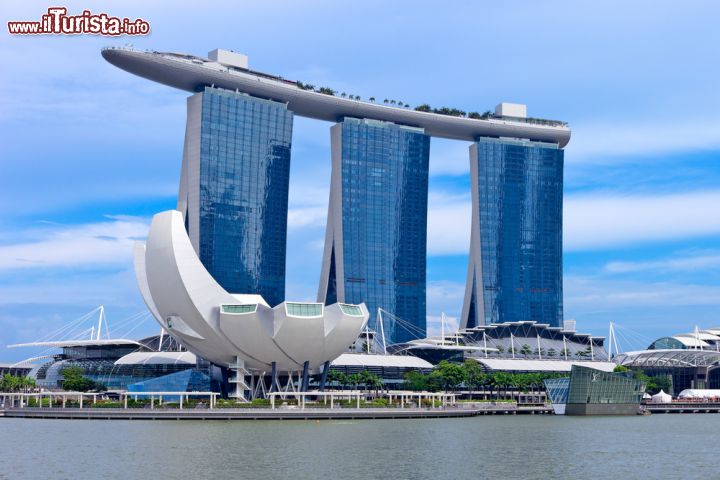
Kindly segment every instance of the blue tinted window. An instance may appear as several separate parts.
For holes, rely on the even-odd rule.
[[[231,293],[261,294],[271,306],[284,301],[288,194],[290,158],[293,114],[283,104],[223,90],[206,87],[202,99],[200,161],[200,230],[199,255],[202,262],[218,283]]]
[[[513,321],[532,320],[554,326],[562,326],[562,223],[563,151],[553,144],[525,141],[505,141],[489,138],[479,138],[476,144],[478,173],[478,191],[472,193],[478,196],[481,262],[481,277],[484,312],[479,312],[480,323],[499,323]],[[469,318],[468,327],[475,326],[474,318]]]
[[[404,326],[396,322],[384,323],[387,342],[393,343],[426,336],[426,258],[428,167],[430,138],[420,130],[383,122],[353,119],[342,121],[342,173],[342,230],[343,238],[345,301],[356,304],[365,302],[370,313],[370,324],[374,326],[378,307],[411,324]],[[331,280],[328,291],[334,293],[333,276],[339,269],[331,267]]]

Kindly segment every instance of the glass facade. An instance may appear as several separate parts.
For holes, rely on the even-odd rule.
[[[222,305],[221,308],[223,313],[234,314],[241,314],[254,313],[257,309],[257,304],[243,304],[241,305]]]
[[[563,404],[567,403],[569,391],[570,377],[562,377],[564,378],[545,379],[544,382],[547,395],[553,404]]]
[[[323,312],[323,305],[320,303],[291,303],[289,302],[285,304],[287,314],[292,316],[305,317],[317,317],[322,316]]]
[[[473,172],[477,172],[477,188],[473,190],[475,210],[473,241],[480,241],[470,249],[476,252],[475,257],[471,254],[472,282],[477,282],[469,301],[467,327],[504,322],[530,320],[555,326],[562,326],[563,315],[562,300],[562,242],[563,150],[554,144],[519,140],[478,138],[472,150]],[[477,295],[482,295],[482,303],[477,299]]]
[[[333,185],[341,200],[331,198],[331,208],[341,208],[339,225],[327,225],[335,230],[332,248],[329,253],[329,279],[324,300],[326,304],[333,303],[336,299],[353,304],[366,303],[370,316],[370,326],[375,325],[378,307],[401,319],[385,325],[386,343],[394,343],[424,337],[426,333],[426,257],[428,172],[430,137],[424,134],[423,130],[385,122],[347,118],[334,128],[341,128],[340,145],[336,145],[334,136],[333,169],[340,169],[340,185]],[[337,283],[336,272],[341,271],[335,262],[342,262],[343,280]],[[337,290],[344,286],[343,297]],[[335,152],[340,149],[339,163]]]
[[[568,403],[573,404],[639,404],[645,391],[645,385],[630,374],[604,372],[589,368],[573,365],[569,384]]]
[[[648,350],[676,349],[687,349],[686,345],[676,339],[672,337],[662,337],[651,344],[648,348]]]
[[[209,376],[205,373],[196,369],[186,369],[186,370],[154,378],[128,385],[127,389],[129,393],[135,392],[139,393],[144,392],[208,392],[211,388],[211,384]],[[174,396],[170,395],[163,398],[163,400],[171,402],[180,400],[179,396]]]
[[[289,173],[293,115],[284,104],[223,90],[205,87],[202,98],[200,133],[199,175],[199,256],[203,264],[219,284],[231,293],[261,294],[271,306],[284,301]]]
[[[356,316],[362,316],[362,311],[359,305],[340,304],[341,311],[345,314],[347,315]]]

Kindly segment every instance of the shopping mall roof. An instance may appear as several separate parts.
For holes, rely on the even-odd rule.
[[[181,352],[172,352],[162,351],[160,352],[133,352],[122,357],[115,362],[115,365],[167,365],[171,364],[176,365],[196,365],[196,356],[192,353],[187,351]]]
[[[691,349],[654,349],[648,350],[622,353],[615,357],[615,361],[622,365],[630,367],[656,367],[660,366],[675,367],[686,367],[715,366],[720,365],[720,352],[713,350]]]
[[[434,368],[432,364],[418,357],[407,355],[385,355],[365,354],[343,353],[331,363],[331,366],[340,367],[388,367],[403,368],[430,369]]]
[[[42,347],[65,348],[76,347],[99,346],[135,345],[141,348],[145,348],[145,346],[135,340],[123,339],[103,339],[99,340],[65,340],[59,341],[37,342],[24,343],[8,345],[8,348],[25,347]]]
[[[570,372],[573,365],[581,366],[595,369],[607,372],[612,372],[616,366],[615,362],[595,361],[547,360],[510,359],[502,358],[473,358],[478,362],[490,370],[503,371],[542,372]]]

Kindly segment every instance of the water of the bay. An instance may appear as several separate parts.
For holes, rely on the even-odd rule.
[[[717,467],[719,414],[610,417],[493,416],[459,419],[335,421],[110,421],[0,419],[0,479],[133,479],[137,478],[202,479],[498,479],[663,479],[720,478]]]

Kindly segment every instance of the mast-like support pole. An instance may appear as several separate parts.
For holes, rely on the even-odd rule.
[[[487,332],[483,331],[483,342],[485,354],[486,359],[488,357],[487,346],[486,333]]]
[[[378,307],[377,321],[380,331],[382,340],[383,350],[383,355],[387,355],[386,343],[386,339],[384,329],[382,314],[382,309]]]
[[[537,343],[537,347],[539,359],[542,360],[541,346],[540,341],[540,337],[538,333],[536,337]]]
[[[366,346],[366,353],[370,353],[369,331],[369,326],[367,322],[366,324],[365,332],[366,334],[366,342],[365,340]]]
[[[441,339],[443,346],[445,342],[444,321],[444,312],[441,312]]]
[[[96,340],[100,340],[102,325],[104,317],[104,305],[101,305],[100,308],[98,321],[98,325],[96,335]]]
[[[568,360],[568,356],[567,354],[568,350],[567,349],[566,338],[563,334],[563,351],[566,362]]]

